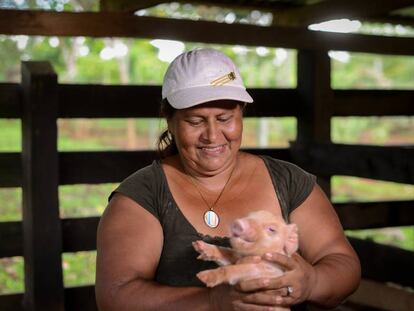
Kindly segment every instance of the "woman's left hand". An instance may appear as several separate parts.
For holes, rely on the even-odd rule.
[[[289,306],[298,304],[308,299],[315,280],[315,273],[314,268],[296,253],[290,257],[277,253],[270,253],[265,255],[263,259],[273,262],[280,266],[285,271],[282,276],[275,278],[264,278],[242,281],[237,286],[238,290],[245,292],[252,292],[248,295],[243,298],[243,302],[248,304],[265,305]]]

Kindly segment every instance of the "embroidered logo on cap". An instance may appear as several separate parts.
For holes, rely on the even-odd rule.
[[[225,84],[236,79],[236,76],[234,72],[233,71],[231,72],[211,81],[210,84],[214,86],[220,86]]]

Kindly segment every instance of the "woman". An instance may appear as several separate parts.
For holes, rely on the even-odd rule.
[[[267,157],[256,156],[240,151],[243,125],[243,106],[253,101],[245,89],[238,70],[228,57],[214,49],[197,49],[178,56],[171,64],[165,76],[163,86],[163,112],[169,128],[160,138],[161,159],[131,175],[111,194],[110,201],[99,225],[97,247],[98,251],[96,289],[99,310],[271,310],[279,305],[293,307],[306,301],[328,307],[335,306],[356,289],[360,278],[360,268],[358,258],[344,236],[340,223],[330,203],[315,181],[315,177],[292,164]],[[242,282],[236,286],[222,285],[207,290],[196,277],[197,272],[214,267],[214,263],[197,260],[197,254],[190,243],[200,240],[221,245],[228,245],[228,228],[231,221],[255,210],[268,210],[298,225],[300,252],[289,257],[278,254],[267,254],[262,260],[274,261],[285,269],[284,276],[272,279],[264,278]]]

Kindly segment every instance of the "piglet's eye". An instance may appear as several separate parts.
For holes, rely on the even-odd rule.
[[[268,227],[268,231],[273,234],[277,233],[276,229],[272,227]]]

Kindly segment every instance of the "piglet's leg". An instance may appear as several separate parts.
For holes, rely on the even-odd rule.
[[[263,275],[268,272],[263,265],[253,263],[251,264],[241,264],[229,265],[221,267],[214,269],[202,271],[197,274],[197,277],[208,287],[213,287],[223,283],[227,283],[233,285],[240,281],[244,279],[250,279],[262,276]]]
[[[218,246],[206,243],[200,240],[199,240],[192,243],[195,250],[200,254],[197,258],[198,259],[209,261],[213,261],[222,266],[224,265],[228,265],[236,261],[235,255],[231,249],[222,247],[218,247]]]

